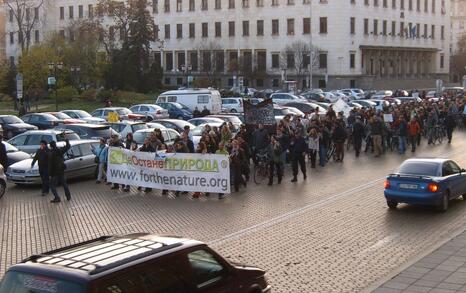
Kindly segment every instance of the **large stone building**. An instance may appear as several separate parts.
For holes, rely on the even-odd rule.
[[[5,52],[5,14],[3,9],[0,9],[0,59],[2,59],[6,57]],[[3,4],[3,0],[0,0],[0,6],[1,8]]]
[[[221,87],[233,86],[241,78],[246,86],[262,88],[277,88],[282,86],[284,80],[296,80],[300,87],[308,86],[309,53],[302,50],[286,51],[286,47],[298,42],[302,44],[313,44],[312,87],[328,88],[356,87],[367,88],[395,88],[434,87],[436,78],[448,79],[450,48],[450,0],[152,0],[151,10],[158,28],[158,42],[153,42],[154,59],[162,64],[165,72],[164,84],[184,85],[189,75],[213,79]],[[59,31],[68,38],[72,38],[72,34],[65,30],[70,20],[92,16],[94,1],[65,1],[45,0],[54,2],[42,7],[40,16],[42,20],[34,34],[34,41],[40,41],[49,31]],[[6,42],[7,56],[12,57],[18,56],[20,52],[14,33],[14,23],[7,22],[7,38]]]
[[[452,0],[451,3],[451,54],[454,55],[462,54],[466,54],[466,48],[460,46],[459,42],[462,38],[466,37],[466,0]],[[466,67],[464,62],[455,62],[452,59],[450,75],[451,74],[450,81],[454,83],[461,83],[463,78],[466,74]]]

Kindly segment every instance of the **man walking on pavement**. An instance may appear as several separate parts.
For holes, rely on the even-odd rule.
[[[298,168],[298,163],[303,174],[303,179],[306,180],[307,178],[306,172],[305,155],[307,151],[307,146],[305,141],[300,131],[296,131],[292,140],[290,144],[290,151],[292,159],[292,164],[293,178],[290,182],[297,182]]]
[[[361,148],[362,146],[362,142],[364,135],[364,126],[361,121],[361,117],[357,116],[355,121],[352,127],[353,129],[352,133],[355,152],[356,157],[359,157]]]
[[[413,117],[408,125],[409,144],[411,144],[411,151],[414,152],[415,152],[416,149],[417,139],[420,133],[420,126],[415,117]]]
[[[42,184],[42,196],[44,196],[48,195],[49,191],[49,172],[48,168],[49,154],[49,150],[47,146],[47,142],[45,140],[41,140],[43,141],[40,141],[40,146],[38,150],[36,152],[34,156],[33,160],[31,164],[32,169],[36,162],[38,162],[39,173],[41,178]]]
[[[6,147],[2,142],[3,138],[3,136],[0,132],[0,166],[1,164],[6,171],[8,163]]]
[[[382,153],[382,135],[383,127],[382,123],[378,117],[372,117],[371,120],[370,124],[371,128],[371,134],[373,142],[373,146],[375,153],[375,157],[379,157]]]
[[[57,192],[56,187],[60,184],[63,186],[67,200],[70,201],[71,197],[70,191],[68,187],[64,173],[66,167],[64,161],[64,155],[70,148],[69,139],[65,139],[66,144],[63,148],[58,148],[55,141],[51,141],[50,144],[51,149],[49,153],[49,160],[48,167],[50,178],[50,188],[55,198],[50,202],[55,203],[59,203],[61,200]]]

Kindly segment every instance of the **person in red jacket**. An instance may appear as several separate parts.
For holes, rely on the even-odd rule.
[[[415,152],[416,148],[417,140],[418,135],[419,137],[420,131],[421,131],[420,126],[416,118],[414,116],[409,123],[408,126],[409,145],[410,143],[412,147],[412,152]]]

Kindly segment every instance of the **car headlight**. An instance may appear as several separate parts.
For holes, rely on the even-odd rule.
[[[39,174],[39,170],[37,169],[29,169],[31,170],[27,170],[26,173],[26,174],[33,175],[37,175]]]

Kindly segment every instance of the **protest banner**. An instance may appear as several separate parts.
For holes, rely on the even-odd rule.
[[[179,191],[203,192],[224,193],[230,193],[230,177],[229,158],[227,155],[205,154],[165,153],[160,154],[144,152],[133,151],[121,148],[109,147],[108,160],[107,181],[114,183],[141,187]]]
[[[244,114],[245,124],[255,126],[262,124],[266,126],[271,126],[276,124],[274,113],[273,103],[271,99],[267,99],[255,105],[254,105],[247,100],[245,98],[243,101]]]

